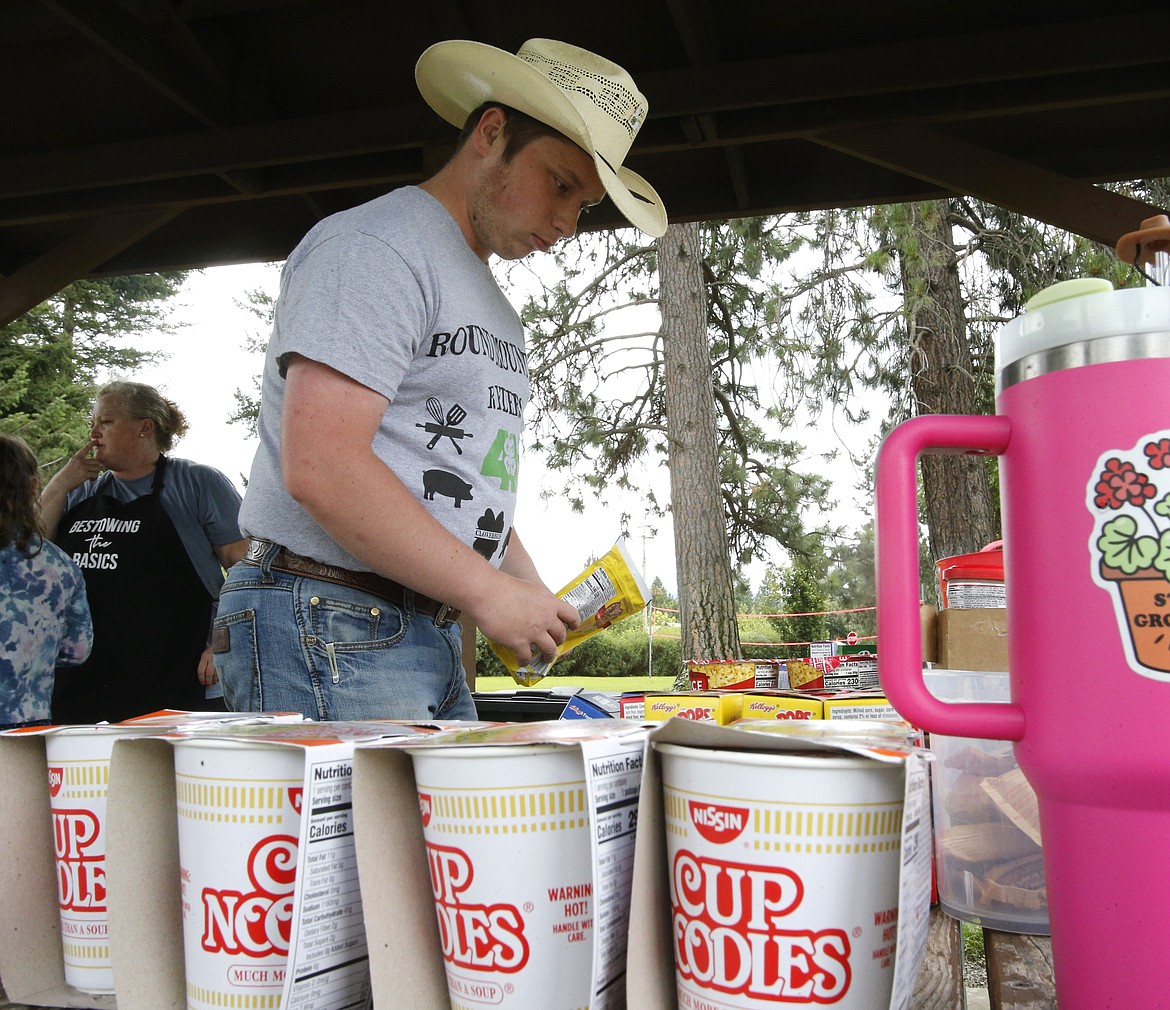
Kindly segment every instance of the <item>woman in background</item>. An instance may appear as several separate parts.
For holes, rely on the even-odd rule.
[[[90,654],[94,633],[82,573],[63,551],[42,537],[37,492],[39,488],[38,464],[30,446],[17,436],[0,433],[0,729],[49,723],[55,666],[78,665]]]
[[[85,665],[59,678],[53,701],[53,719],[63,722],[117,721],[163,708],[190,710],[224,707],[209,645],[211,624],[225,570],[241,558],[246,546],[237,524],[241,496],[225,475],[212,467],[165,454],[188,428],[181,410],[150,385],[116,381],[98,391],[89,440],[49,482],[40,496],[45,526],[84,572],[96,634],[94,651]]]

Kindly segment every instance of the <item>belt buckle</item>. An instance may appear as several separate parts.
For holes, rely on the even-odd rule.
[[[256,538],[249,539],[247,547],[243,561],[254,564],[260,564],[264,556],[272,545],[270,541],[263,540]]]
[[[460,611],[447,604],[442,604],[436,613],[434,619],[434,623],[439,627],[445,627],[446,625],[455,623],[460,615]]]

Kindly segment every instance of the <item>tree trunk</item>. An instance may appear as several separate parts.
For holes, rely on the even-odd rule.
[[[721,489],[715,406],[706,329],[707,310],[698,223],[672,225],[657,243],[665,377],[664,389],[670,481],[680,612],[681,660],[739,658],[740,644]]]
[[[899,260],[909,329],[911,382],[918,413],[972,414],[977,412],[974,377],[954,245],[945,201],[908,205],[908,228],[902,236]],[[921,469],[930,550],[934,560],[976,550],[997,537],[995,507],[985,460],[981,457],[933,454],[922,456]]]

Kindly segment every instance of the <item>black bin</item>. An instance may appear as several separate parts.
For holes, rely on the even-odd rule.
[[[560,718],[569,700],[569,696],[545,690],[519,690],[508,692],[472,693],[479,719],[485,721],[516,722],[555,720]]]

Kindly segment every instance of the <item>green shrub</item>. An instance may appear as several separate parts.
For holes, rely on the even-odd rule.
[[[482,632],[477,629],[476,634],[476,675],[487,677],[511,677],[510,673],[491,648],[490,644]]]
[[[651,674],[655,676],[672,676],[677,677],[683,666],[681,656],[681,642],[676,638],[654,638],[652,651],[649,657],[649,665]]]
[[[626,675],[628,665],[621,643],[610,630],[599,633],[584,641],[555,663],[553,670],[560,676],[618,677]]]
[[[650,642],[640,618],[631,617],[584,640],[554,665],[555,675],[565,677],[620,677],[643,676],[647,675],[650,653]],[[481,631],[477,631],[477,677],[509,676],[507,669],[495,654]],[[678,642],[654,640],[654,665],[656,671],[665,669],[664,662],[677,668],[679,652]]]

